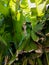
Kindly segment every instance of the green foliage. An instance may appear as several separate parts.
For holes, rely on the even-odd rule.
[[[4,63],[5,63],[4,65],[13,65],[11,64],[16,65],[16,64],[19,65],[30,65],[28,64],[33,65],[45,65],[44,63],[45,61],[46,65],[49,65],[49,52],[48,54],[49,50],[49,15],[48,17],[49,13],[49,9],[48,8],[46,12],[46,2],[47,4],[48,0],[43,1],[41,0],[30,0],[30,1],[35,3],[36,4],[36,8],[31,8],[30,9],[29,4],[27,0],[20,0],[22,1],[18,0],[7,0],[9,1],[5,0],[1,0],[0,3],[0,64],[2,65]],[[42,55],[45,54],[45,56]],[[45,60],[46,58],[46,62]]]

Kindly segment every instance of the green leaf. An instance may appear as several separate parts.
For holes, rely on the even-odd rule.
[[[16,53],[15,56],[14,54],[8,63],[8,65],[11,65],[16,59]]]
[[[35,33],[34,31],[31,31],[31,36],[34,41],[38,41],[39,39],[39,38]]]
[[[7,46],[7,42],[0,36],[0,41],[4,43],[5,46]]]
[[[30,0],[31,3],[34,3],[36,1],[34,0]]]
[[[25,59],[24,58],[23,63],[22,65],[27,65],[27,59]]]
[[[47,2],[47,4],[49,4],[49,0]]]
[[[36,26],[34,26],[33,30],[36,32],[40,31],[40,29],[41,31],[44,25],[44,23],[40,22],[42,23],[36,24]]]
[[[28,6],[27,2],[28,4],[27,0],[22,0],[20,6],[22,8],[26,8]]]
[[[38,65],[42,65],[42,62],[40,58],[37,58],[37,63]]]
[[[18,10],[17,17],[17,21],[20,21],[20,12]]]
[[[22,38],[21,42],[20,40],[18,51],[20,50],[20,51],[24,50],[25,45],[26,46],[28,39],[30,36],[25,36],[27,37]]]
[[[46,36],[49,32],[49,20],[45,20],[47,21],[45,22],[47,25],[45,31]]]
[[[9,12],[8,13],[9,9],[6,3],[1,1],[0,2],[0,13],[1,13],[6,16]]]
[[[32,41],[29,41],[28,39],[27,43],[24,48],[24,51],[28,52],[36,50],[38,48],[36,44]]]
[[[37,22],[37,18],[36,14],[33,14],[32,18],[31,16],[32,22],[31,20],[32,29],[36,26]]]
[[[47,63],[49,65],[49,53],[46,53],[46,57]]]

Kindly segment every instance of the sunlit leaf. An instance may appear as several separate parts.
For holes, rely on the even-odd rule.
[[[16,10],[16,6],[15,8],[16,4],[13,0],[10,0],[9,5],[12,11],[15,12]]]
[[[22,8],[24,8],[28,7],[27,0],[23,1],[25,0],[22,0],[20,6]]]
[[[36,5],[37,9],[38,16],[43,16],[44,14],[44,12],[43,11],[45,7],[48,0],[43,1],[41,0],[35,0]]]
[[[17,17],[17,21],[20,21],[20,12],[18,10]]]

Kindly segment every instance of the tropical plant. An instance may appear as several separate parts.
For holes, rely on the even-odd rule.
[[[0,3],[0,65],[49,65],[49,6],[46,5],[49,3],[49,1],[47,0],[30,0],[32,2],[35,4],[36,7],[31,8],[28,2],[29,0],[5,0],[1,0]]]

